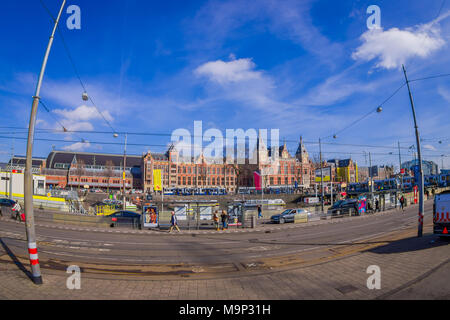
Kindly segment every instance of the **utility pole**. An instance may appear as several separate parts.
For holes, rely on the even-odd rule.
[[[24,175],[24,202],[26,221],[26,231],[29,255],[32,272],[32,281],[36,284],[43,284],[39,263],[37,251],[33,206],[33,187],[32,164],[32,155],[37,111],[40,98],[39,96],[45,70],[48,59],[53,42],[55,34],[66,0],[63,0],[61,7],[54,25],[52,33],[50,37],[46,51],[41,68],[35,93],[33,97],[32,107],[30,117],[27,143],[26,164]]]
[[[164,170],[165,172],[164,165],[161,173],[161,191],[162,189],[161,198],[161,215],[163,214],[164,204],[163,205],[164,201]],[[170,166],[169,168],[169,170],[168,175],[170,171]]]
[[[319,137],[319,143],[320,159],[320,163],[321,181],[321,208],[322,214],[324,211],[324,193],[323,180],[323,176],[322,159],[322,151],[321,144],[321,140]]]
[[[11,152],[10,169],[10,173],[9,190],[9,199],[12,200],[13,200],[13,167],[14,149],[14,144],[15,140],[13,136],[12,148]]]
[[[420,137],[418,129],[414,104],[412,94],[410,88],[409,82],[404,65],[402,65],[403,70],[408,90],[412,111],[414,121],[415,133],[416,137],[417,151],[419,166],[419,196],[418,229],[418,237],[422,237],[423,233],[423,225],[424,203],[424,181],[422,163],[421,151],[420,142]]]
[[[400,147],[400,143],[398,140],[399,159],[399,171],[401,182],[401,190],[403,190],[403,176],[401,172],[401,156]]]
[[[126,155],[127,137],[127,132],[125,135],[124,156],[123,169],[123,206],[123,210],[126,210],[126,179]]]
[[[332,177],[330,177],[331,183],[330,181],[331,189],[331,203],[329,204],[333,205],[333,184]]]
[[[369,171],[370,183],[371,203],[372,209],[374,204],[373,184],[373,178],[372,165],[371,158],[371,154],[369,151]]]

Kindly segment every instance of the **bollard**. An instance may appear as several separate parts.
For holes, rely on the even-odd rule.
[[[251,217],[251,227],[252,229],[256,228],[256,217],[257,216],[253,215]]]

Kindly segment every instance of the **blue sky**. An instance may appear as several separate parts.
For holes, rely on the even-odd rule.
[[[81,30],[70,30],[66,27],[67,13],[63,14],[60,27],[82,79],[98,108],[116,131],[170,133],[179,128],[193,129],[193,120],[202,120],[204,129],[264,128],[277,128],[293,154],[301,134],[307,143],[331,135],[375,108],[404,82],[400,64],[405,63],[410,79],[450,72],[450,3],[445,3],[441,10],[442,0],[419,1],[277,1],[273,0],[245,1],[104,1],[70,0],[67,5],[77,4],[81,9]],[[28,127],[31,102],[39,70],[53,23],[38,0],[23,1],[5,1],[0,12],[0,30],[3,45],[0,51],[0,110],[3,115],[2,126]],[[91,104],[81,101],[82,89],[67,57],[60,37],[56,36],[45,75],[41,96],[51,113],[39,108],[37,127],[43,129],[62,129],[58,122],[71,130],[112,131]],[[425,158],[450,167],[450,76],[411,83],[414,96]],[[414,144],[414,130],[407,91],[405,87],[384,105],[382,113],[371,115],[338,135],[338,139],[324,139],[327,143],[396,146],[398,141],[406,148]],[[122,142],[124,137],[113,138],[111,134],[59,134],[37,133],[36,138],[69,140],[64,142],[35,141],[34,156],[46,156],[52,148],[118,153],[123,152],[123,146],[73,142],[82,139],[89,141]],[[323,145],[326,158],[341,158],[350,156],[362,165],[366,164],[363,152],[373,152],[373,163],[399,164],[396,149],[332,145]],[[170,139],[166,136],[140,136],[130,135],[127,142],[149,146],[128,146],[128,153],[139,154],[148,149],[155,152],[163,151]],[[366,8],[374,4],[381,8],[381,30],[368,30]],[[0,138],[0,161],[7,161],[12,144],[11,139]],[[16,154],[25,154],[25,141],[16,139],[14,143]],[[57,13],[61,1],[44,0],[53,14]],[[12,129],[0,129],[3,137],[12,137]],[[318,149],[317,145],[307,144],[307,149],[314,155]],[[411,159],[413,154],[402,148],[403,159]],[[15,130],[15,137],[26,137],[25,130]]]

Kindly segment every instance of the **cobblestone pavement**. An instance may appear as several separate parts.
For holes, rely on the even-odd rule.
[[[234,299],[372,299],[378,298],[385,299],[395,298],[408,299],[449,299],[449,288],[442,287],[441,283],[448,283],[449,277],[448,269],[450,253],[450,244],[448,240],[441,240],[431,234],[431,226],[427,225],[423,238],[417,238],[415,229],[406,230],[394,240],[385,239],[377,245],[371,245],[369,249],[351,251],[347,249],[347,253],[330,261],[325,261],[311,265],[274,269],[256,273],[249,271],[236,272],[233,276],[226,277],[219,274],[206,279],[200,279],[181,277],[177,279],[139,279],[122,276],[110,277],[81,275],[81,290],[67,290],[66,283],[69,274],[46,269],[42,269],[44,284],[40,286],[34,285],[15,263],[0,263],[0,299],[173,299],[202,300],[217,299],[221,300]],[[381,270],[381,290],[369,290],[366,285],[369,275],[366,271],[369,265],[378,265]],[[0,256],[7,254],[5,248],[0,248]]]

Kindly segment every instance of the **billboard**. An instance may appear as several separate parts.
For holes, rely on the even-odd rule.
[[[310,204],[315,204],[319,203],[319,198],[317,197],[306,197],[305,199],[304,197],[304,202]]]
[[[153,170],[153,174],[154,190],[157,191],[162,191],[161,173],[161,170]]]
[[[159,226],[159,216],[158,211],[156,206],[152,206],[151,205],[147,206],[143,206],[143,226],[146,228],[154,228]]]
[[[178,206],[174,208],[174,212],[177,219],[178,220],[187,220],[187,205],[183,205],[185,206]]]
[[[321,169],[323,172],[323,181],[325,182],[330,181],[331,173],[331,167],[327,167],[320,169],[316,169],[315,172],[315,180],[316,182],[320,182],[321,180]]]
[[[212,207],[210,206],[200,206],[199,209],[200,220],[211,220],[212,218]]]
[[[261,190],[262,182],[262,177],[260,173],[256,171],[254,171],[254,181],[255,189],[257,190]]]
[[[367,211],[367,198],[365,196],[361,196],[357,198],[359,199],[358,200],[357,205],[359,215],[360,214],[365,214]]]

